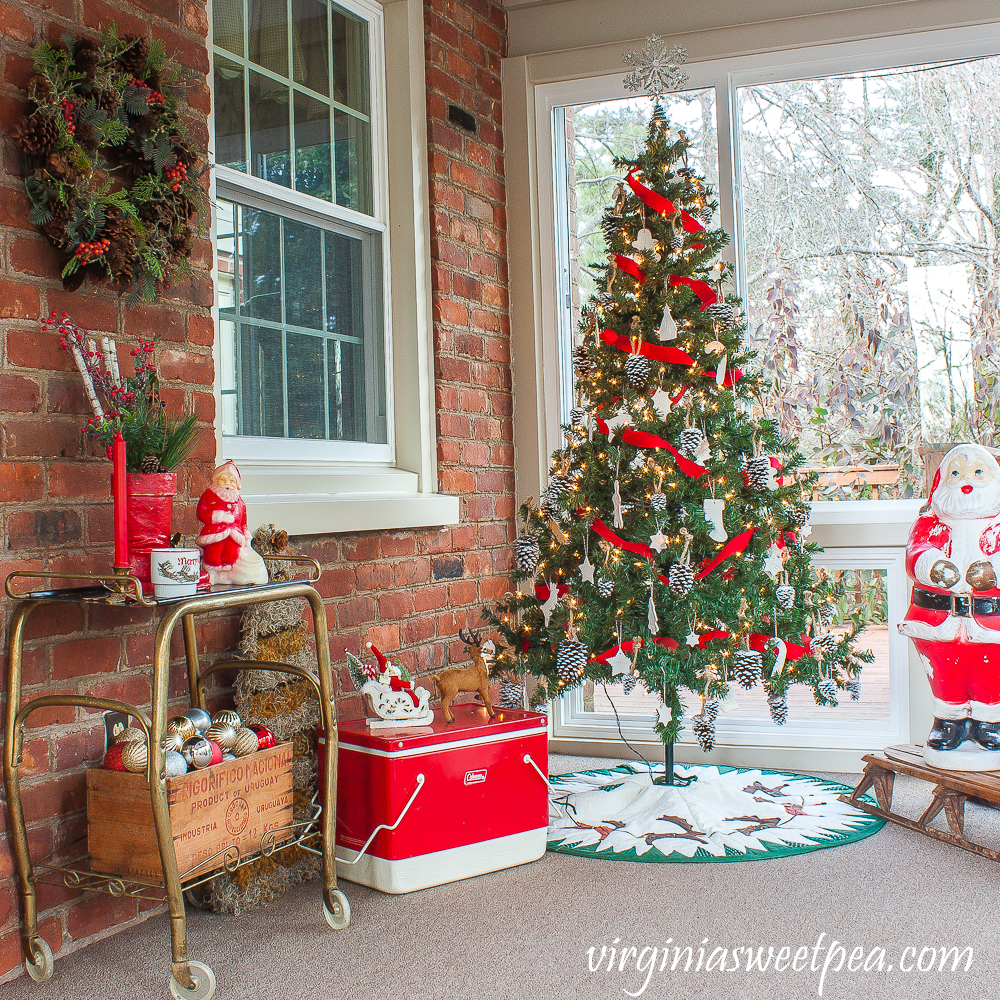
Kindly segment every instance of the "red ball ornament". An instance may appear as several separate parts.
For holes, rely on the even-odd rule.
[[[258,749],[262,750],[274,747],[277,743],[275,736],[267,727],[257,724],[253,724],[246,726],[258,735]]]
[[[223,752],[219,744],[211,740],[208,741],[212,748],[213,755],[209,766],[221,763],[223,758]]]
[[[129,744],[123,742],[114,744],[109,748],[104,757],[103,764],[105,769],[120,771],[127,771],[122,759],[122,754],[124,750]]]

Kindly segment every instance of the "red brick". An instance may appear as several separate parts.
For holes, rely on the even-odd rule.
[[[131,897],[119,898],[100,896],[96,898],[91,897],[70,909],[66,922],[66,928],[70,937],[75,940],[80,940],[108,928],[132,919],[138,915],[137,901]]]
[[[19,7],[10,5],[6,3],[0,3],[0,22],[3,26],[3,33],[9,37],[22,42],[32,41],[34,37],[34,31],[32,23]]]
[[[5,280],[0,280],[0,318],[11,319],[34,319],[38,317],[40,312],[40,302],[38,288],[34,285]],[[0,17],[3,17],[2,11],[7,5],[0,3]]]
[[[315,586],[323,598],[343,597],[354,592],[355,584],[355,573],[353,569],[342,568],[330,570],[325,570],[322,576]]]
[[[188,31],[205,39],[208,34],[208,21],[207,12],[204,4],[196,2],[185,2],[184,7],[184,24]]]
[[[484,298],[480,281],[464,274],[454,273],[452,276],[452,285],[454,294],[460,297],[478,301]]]
[[[102,761],[105,750],[106,737],[104,726],[68,733],[55,740],[55,770],[59,771],[69,769],[84,764]]]
[[[49,494],[53,497],[70,497],[107,498],[110,492],[111,464],[106,462],[79,462],[68,464],[64,463],[54,464],[50,467],[49,480]]]
[[[153,337],[160,341],[182,342],[185,338],[185,325],[184,316],[175,310],[160,306],[146,305],[139,305],[125,309],[124,316],[126,326],[134,335],[148,338]]]
[[[80,514],[74,509],[39,509],[32,512],[15,512],[8,517],[8,547],[12,549],[37,548],[47,548],[51,546],[61,546],[81,542],[83,535]]]
[[[70,354],[61,348],[57,334],[38,331],[27,331],[11,330],[7,336],[7,364],[36,369],[67,371],[76,371],[76,367]]]
[[[95,331],[112,334],[117,332],[119,310],[117,300],[106,299],[94,294],[82,296],[78,293],[68,293],[61,289],[50,289],[46,293],[48,311],[53,311],[59,316],[65,312],[80,326],[90,331]],[[122,341],[118,346],[121,365],[127,364],[128,356],[125,347],[126,341]]]
[[[121,644],[119,639],[114,637],[93,637],[60,644],[53,648],[52,678],[56,680],[102,672],[113,672],[117,669],[121,653]]]
[[[410,586],[427,583],[430,579],[431,573],[431,566],[430,559],[423,557],[418,557],[413,559],[404,560],[396,564],[394,568],[394,578],[397,586]]]
[[[125,678],[106,681],[87,688],[86,694],[95,697],[119,701],[142,708],[150,704],[150,677],[144,673]],[[186,674],[179,670],[171,676],[183,681],[180,690],[187,691],[187,679]],[[94,714],[89,710],[85,710],[87,714]]]
[[[209,73],[210,65],[208,54],[204,45],[189,40],[181,35],[162,27],[153,25],[153,37],[164,42],[169,55],[173,56],[180,64],[204,74]]]
[[[343,602],[338,607],[337,611],[338,623],[341,628],[352,627],[364,623],[374,621],[375,604],[373,599],[369,597],[363,597]]]
[[[29,824],[82,810],[85,804],[85,778],[82,772],[40,782],[23,787],[22,794],[25,821]]]
[[[358,589],[362,591],[381,589],[386,589],[392,586],[392,569],[389,564],[382,562],[374,562],[360,564],[355,571]]]
[[[212,318],[195,315],[189,315],[187,322],[188,339],[191,343],[202,346],[214,346],[215,330]]]
[[[36,457],[51,458],[55,457],[72,458],[80,453],[82,442],[81,427],[77,422],[69,423],[64,421],[58,422],[47,420],[31,420],[27,421],[11,421],[6,425],[7,435],[7,456],[12,457]]]
[[[12,243],[10,254],[11,266],[13,270],[41,277],[58,278],[62,269],[62,259],[59,251],[47,240],[19,237]]]
[[[40,396],[38,385],[34,380],[26,377],[12,374],[0,373],[0,410],[8,412],[34,412],[38,407]]]
[[[379,553],[379,542],[377,534],[371,533],[343,541],[343,559],[350,561],[369,561],[377,558]]]
[[[161,352],[159,358],[159,371],[162,378],[212,387],[214,379],[214,362],[210,355],[201,355],[179,350],[169,349]]]
[[[379,615],[381,620],[398,619],[403,619],[413,613],[413,593],[407,590],[383,595],[379,599]]]
[[[36,231],[35,227],[29,223],[27,217],[31,206],[26,194],[22,188],[3,187],[0,191],[0,225],[32,231]],[[15,59],[20,60],[20,56],[10,55],[9,60]],[[31,63],[25,60],[26,65],[31,69]]]
[[[416,541],[413,535],[408,533],[385,533],[380,536],[381,553],[383,557],[394,557],[412,555],[416,550]]]
[[[43,486],[43,475],[41,466],[35,463],[21,462],[0,462],[0,496],[10,502],[25,502],[41,499]]]
[[[414,591],[414,609],[416,613],[441,609],[447,605],[447,586],[436,586],[434,587],[424,587]]]

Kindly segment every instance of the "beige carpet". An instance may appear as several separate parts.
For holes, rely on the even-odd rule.
[[[821,996],[838,1000],[984,998],[1000,994],[1000,865],[890,824],[875,836],[853,845],[779,860],[731,864],[643,864],[548,854],[537,863],[403,896],[391,896],[342,882],[352,906],[353,924],[341,933],[328,929],[321,914],[321,893],[316,883],[299,887],[266,909],[237,918],[190,913],[190,955],[213,966],[220,984],[216,996],[236,1000],[490,1000],[504,998],[608,1000],[628,994],[671,1000],[795,1000],[816,997],[831,938],[847,946],[841,972],[834,971],[842,956],[834,951]],[[57,962],[53,980],[39,986],[23,978],[0,987],[0,998],[143,1000],[168,996],[169,940],[166,917],[161,916]],[[774,947],[809,948],[803,971],[748,971],[742,950],[740,971],[694,971],[703,938],[708,959],[712,948]],[[645,977],[632,957],[624,971],[588,970],[588,950],[595,945],[594,964],[617,937],[623,946],[669,948],[667,968],[661,974],[659,952],[646,991],[640,994]],[[971,971],[899,971],[900,956],[916,965],[923,948],[973,947]],[[970,805],[967,828],[970,835],[1000,844],[998,814]],[[862,948],[862,963],[874,949],[885,948],[884,971],[848,971],[853,948]],[[911,815],[920,810],[915,780],[897,779],[897,805]],[[676,944],[696,949],[691,971],[671,970]],[[553,757],[552,771],[561,772],[608,762]],[[818,953],[813,951],[821,934],[827,935]]]

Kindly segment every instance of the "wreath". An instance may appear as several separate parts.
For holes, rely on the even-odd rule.
[[[34,108],[12,133],[27,159],[25,186],[31,205],[29,221],[39,227],[64,256],[63,285],[75,291],[88,274],[94,281],[110,280],[124,293],[150,300],[190,269],[189,258],[201,229],[191,226],[195,215],[202,219],[207,198],[200,182],[206,168],[204,151],[190,144],[181,118],[184,105],[175,87],[181,72],[161,42],[119,35],[112,24],[98,41],[63,36],[64,48],[42,43],[34,51],[34,73],[27,92]]]

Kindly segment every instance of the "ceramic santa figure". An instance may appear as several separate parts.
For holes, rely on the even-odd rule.
[[[245,585],[266,583],[268,579],[266,565],[261,557],[251,546],[251,536],[247,528],[246,506],[240,495],[241,479],[239,471],[233,462],[227,461],[215,469],[212,485],[202,494],[195,512],[203,527],[195,542],[202,550],[202,566],[207,572],[212,585],[223,584]]]
[[[976,444],[961,444],[945,454],[934,480],[931,496],[911,530],[907,546],[906,569],[913,582],[911,604],[899,631],[912,639],[926,671],[933,695],[935,722],[926,742],[924,757],[932,766],[961,770],[1000,770],[1000,588],[1000,466],[991,451]]]

